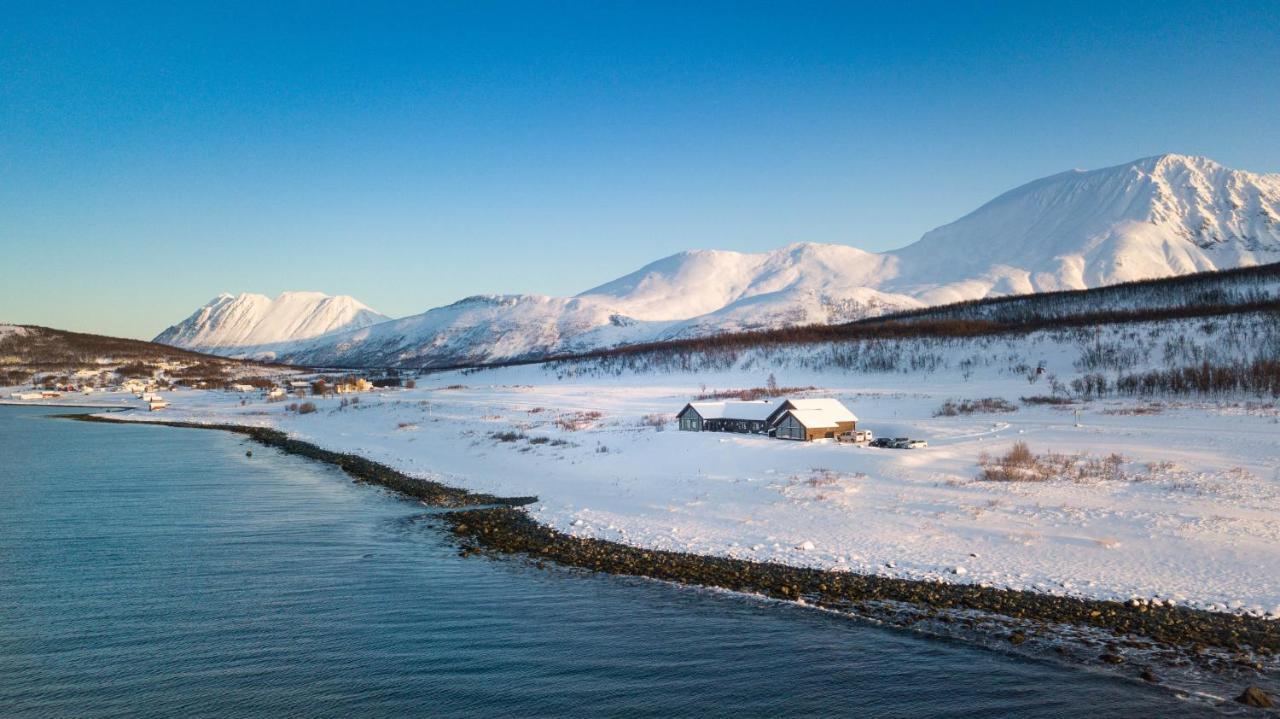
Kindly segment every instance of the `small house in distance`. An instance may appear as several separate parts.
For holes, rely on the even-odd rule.
[[[805,441],[820,439],[846,439],[850,441],[861,441],[856,427],[858,419],[840,400],[829,398],[813,399],[787,399],[774,403],[758,401],[693,402],[686,405],[677,416],[681,431],[714,431],[763,434],[768,433],[778,438]],[[869,439],[869,433],[862,433]]]
[[[681,430],[690,431],[710,431],[765,434],[769,430],[768,418],[774,406],[770,403],[765,401],[720,401],[718,402],[693,402],[686,405],[677,416]]]
[[[371,382],[363,378],[352,378],[336,386],[336,392],[340,394],[364,392],[372,391],[375,387]]]

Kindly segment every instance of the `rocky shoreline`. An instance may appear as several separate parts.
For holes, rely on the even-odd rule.
[[[359,482],[379,485],[437,507],[454,508],[496,505],[516,506],[535,502],[537,497],[507,498],[481,493],[475,493],[436,482],[411,477],[386,465],[357,455],[326,450],[313,444],[288,437],[286,433],[275,429],[231,424],[210,424],[176,421],[130,421],[107,416],[77,413],[57,416],[80,421],[125,424],[146,424],[182,428],[217,430],[243,435],[257,443],[339,467]]]
[[[849,612],[904,626],[924,621],[978,625],[980,616],[1006,618],[1013,629],[1001,637],[1010,646],[1019,646],[1038,630],[1049,633],[1063,626],[1078,627],[1111,637],[1097,658],[1102,664],[1124,664],[1117,649],[1119,645],[1150,647],[1209,669],[1258,677],[1264,668],[1274,669],[1280,659],[1280,621],[1141,602],[1107,601],[981,586],[895,578],[643,548],[600,539],[574,537],[539,523],[520,507],[535,501],[536,497],[508,498],[476,493],[408,476],[389,466],[355,455],[328,451],[274,429],[239,425],[147,420],[143,423],[234,432],[264,445],[338,466],[359,482],[380,485],[433,506],[459,509],[440,515],[467,553],[484,552],[524,555],[533,560],[604,573],[633,576],[741,592]],[[84,421],[135,424],[125,419],[71,413],[65,417]],[[1238,699],[1249,704],[1269,699],[1254,686]],[[1155,681],[1150,666],[1133,665],[1134,678]]]

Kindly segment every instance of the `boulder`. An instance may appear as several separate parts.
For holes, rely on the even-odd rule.
[[[1244,690],[1240,696],[1236,698],[1237,702],[1253,707],[1262,708],[1271,708],[1275,706],[1274,702],[1268,694],[1258,687],[1254,686],[1249,686]]]

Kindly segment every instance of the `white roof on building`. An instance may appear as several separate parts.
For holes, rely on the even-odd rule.
[[[690,404],[703,419],[725,419],[756,420],[763,421],[772,413],[776,405],[766,401],[722,401],[718,402],[694,402]]]
[[[834,428],[838,426],[837,421],[832,414],[820,409],[794,409],[786,411],[791,414],[805,427],[810,429],[827,428]]]
[[[832,398],[816,398],[814,399],[792,399],[788,400],[794,409],[798,411],[819,411],[825,413],[828,419],[834,422],[858,422],[856,415],[843,404],[840,400]],[[806,426],[834,426],[831,424],[810,425],[802,419]]]

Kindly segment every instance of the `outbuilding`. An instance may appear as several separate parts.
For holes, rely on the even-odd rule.
[[[677,415],[680,429],[687,431],[710,431],[765,434],[769,430],[768,418],[773,408],[771,403],[763,401],[721,401],[719,402],[695,402],[687,404]]]
[[[784,399],[775,406],[768,419],[770,426],[776,426],[782,421],[784,413],[790,410],[813,411],[824,413],[826,420],[837,422],[841,432],[854,430],[858,420],[857,416],[839,400],[834,398],[811,398],[809,399]],[[819,421],[815,417],[812,421]]]
[[[818,409],[786,409],[779,415],[775,424],[775,437],[782,439],[809,441],[817,439],[835,439],[839,433],[853,431],[855,421],[843,421],[835,418],[832,413]]]

